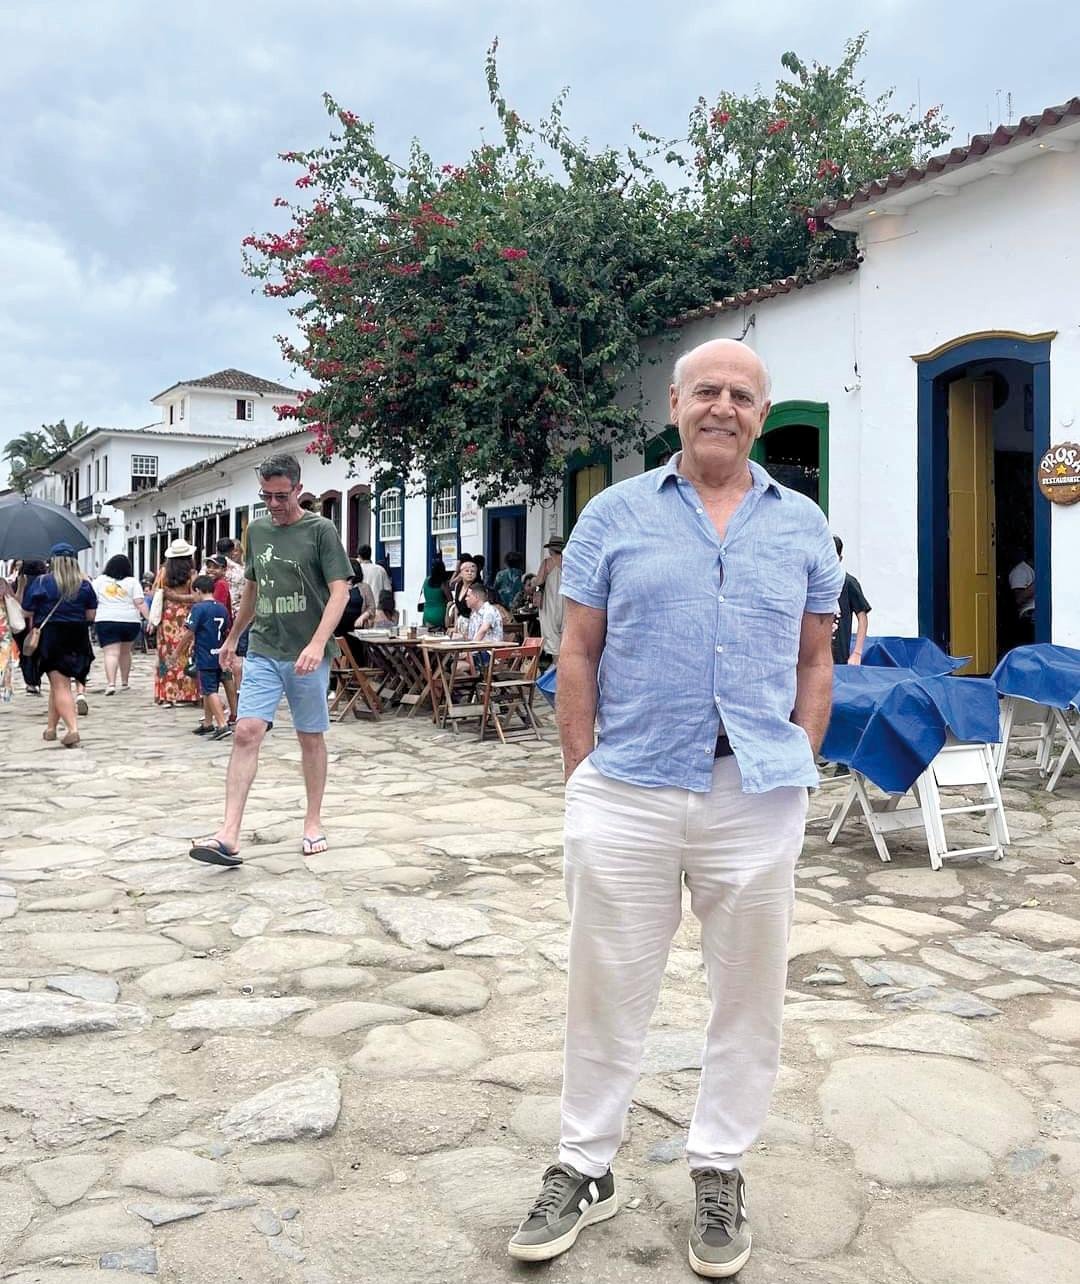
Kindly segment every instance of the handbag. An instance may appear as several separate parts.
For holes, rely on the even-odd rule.
[[[63,598],[59,599],[40,626],[35,625],[29,632],[24,641],[21,649],[23,654],[29,656],[34,654],[38,649],[42,632],[60,605]]]
[[[20,634],[26,630],[26,618],[18,599],[12,594],[5,594],[4,599],[4,607],[10,629],[13,634]]]
[[[148,615],[148,623],[151,628],[157,628],[160,624],[163,616],[164,606],[164,588],[157,588],[154,593]]]

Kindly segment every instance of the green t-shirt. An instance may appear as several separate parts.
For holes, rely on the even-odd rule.
[[[336,529],[328,519],[307,512],[298,521],[286,526],[275,526],[269,517],[254,520],[248,527],[245,577],[257,583],[256,615],[251,628],[249,652],[280,660],[294,660],[310,642],[329,600],[329,582],[348,579],[353,572]],[[325,649],[329,657],[336,649],[332,636]]]

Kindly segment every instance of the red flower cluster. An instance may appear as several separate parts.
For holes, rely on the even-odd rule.
[[[346,110],[339,111],[339,118],[342,124],[348,128],[355,126],[359,123],[358,117],[353,113]]]
[[[287,199],[279,196],[274,199],[273,204],[276,207],[288,207],[289,203]]]
[[[422,270],[422,264],[417,262],[401,264],[387,264],[386,271],[390,274],[405,277],[418,275]]]
[[[272,408],[279,420],[290,419],[295,419],[300,417],[300,408],[296,406],[285,404],[272,406]]]
[[[821,180],[839,175],[840,171],[840,166],[836,163],[828,159],[823,159],[819,164],[817,171],[817,178]]]
[[[528,257],[528,251],[525,249],[512,248],[508,247],[500,250],[500,258],[507,261],[514,261],[524,259]]]
[[[314,275],[321,276],[329,282],[339,284],[347,284],[351,282],[351,277],[348,269],[331,263],[327,257],[317,256],[306,262],[305,267]]]
[[[422,202],[420,212],[410,220],[412,227],[417,228],[427,225],[434,225],[450,227],[456,227],[456,221],[438,212],[430,202]]]
[[[769,124],[767,128],[767,134],[771,136],[783,131],[787,128],[790,122],[785,118],[779,118]]]
[[[717,110],[712,113],[711,120],[712,124],[716,127],[723,127],[730,121],[731,115],[728,111]]]
[[[354,323],[354,327],[358,333],[367,334],[378,332],[379,326],[373,322],[356,320]]]
[[[822,230],[818,220],[815,217],[811,216],[806,218],[806,225],[809,233],[813,236],[818,234],[818,232]]]
[[[312,185],[314,181],[312,174],[304,174],[295,181],[295,185],[299,188],[306,188]]]
[[[465,445],[464,449],[464,453],[469,456],[476,454],[478,448],[475,443],[470,442]]]

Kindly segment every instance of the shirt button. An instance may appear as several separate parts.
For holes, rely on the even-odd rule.
[[[699,507],[695,510],[698,515],[702,514],[703,513],[703,509]]]
[[[717,600],[721,603],[725,603],[725,598],[723,595],[719,595]]]
[[[703,752],[707,754],[713,754],[716,750],[712,747],[706,747]]]
[[[718,653],[722,653],[723,649],[722,645],[718,645],[716,648],[716,652]]]

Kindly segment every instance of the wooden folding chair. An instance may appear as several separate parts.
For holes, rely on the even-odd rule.
[[[344,706],[337,715],[337,720],[343,720],[351,711],[356,719],[367,714],[374,720],[379,720],[382,713],[382,704],[372,682],[381,678],[381,670],[361,667],[357,660],[347,637],[337,637],[338,655],[331,658],[331,685],[333,694],[329,708],[330,715],[334,716],[338,706],[344,702]],[[366,708],[356,707],[361,700]]]
[[[514,649],[494,650],[484,678],[483,707],[480,725],[480,740],[485,739],[489,726],[493,726],[502,744],[508,742],[504,723],[516,712],[524,724],[520,734],[532,733],[539,741],[543,739],[533,709],[533,705],[542,647],[542,638],[529,639]]]

